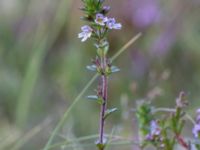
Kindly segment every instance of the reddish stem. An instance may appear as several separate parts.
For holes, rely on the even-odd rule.
[[[181,136],[177,134],[176,137],[177,140],[179,144],[187,150],[189,149],[189,145],[184,141],[183,137],[181,137]]]
[[[100,144],[104,144],[103,137],[104,139],[104,134],[105,118],[104,119],[105,114],[107,105],[107,96],[108,79],[105,73],[105,69],[107,65],[106,61],[106,57],[102,57],[101,62],[101,66],[103,71],[104,69],[104,72],[101,77],[102,92],[102,96],[103,102],[101,106],[100,119],[100,123],[99,136],[99,140]]]

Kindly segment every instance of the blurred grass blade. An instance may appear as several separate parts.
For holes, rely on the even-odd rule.
[[[52,142],[54,137],[65,122],[69,115],[71,111],[77,103],[87,90],[90,86],[96,79],[98,76],[98,74],[95,74],[93,77],[87,84],[75,99],[73,102],[69,107],[62,117],[53,131],[50,137],[43,150],[48,150]],[[141,36],[141,33],[140,33],[135,36],[126,44],[112,57],[112,61],[119,57],[122,52],[123,52]]]
[[[35,53],[34,53],[32,58],[27,66],[27,68],[21,90],[19,94],[18,102],[16,110],[16,124],[19,126],[23,127],[25,124],[29,114],[29,110],[31,101],[31,99],[33,92],[40,70],[40,68],[44,59],[46,52],[51,46],[58,35],[60,30],[61,30],[67,20],[67,15],[66,15],[68,10],[67,6],[69,9],[71,0],[61,0],[61,1],[57,9],[57,12],[55,16],[53,25],[52,26],[50,31],[52,31],[44,37],[38,37],[36,33],[36,37],[34,41],[34,47],[35,45],[37,46],[32,48]],[[41,33],[40,32],[40,26],[37,32]]]
[[[99,136],[97,133],[96,135],[92,135],[81,137],[76,139],[75,141],[76,143],[76,141],[79,142],[87,140],[90,140],[98,137]],[[57,143],[53,145],[52,145],[47,149],[49,150],[54,148],[59,147],[63,145],[66,145],[71,144],[72,141],[69,141],[65,140],[67,141]]]
[[[51,135],[47,143],[44,148],[44,150],[48,150],[52,141],[53,141],[53,139],[56,134],[65,122],[67,118],[69,115],[69,114],[74,107],[86,91],[96,79],[98,76],[98,74],[94,75],[93,77],[84,88],[80,93],[75,99],[72,104],[71,104],[67,110],[64,114],[59,122],[56,127],[51,134]]]
[[[34,54],[27,67],[27,69],[24,80],[23,79],[22,87],[21,91],[19,95],[17,107],[16,112],[16,124],[19,126],[23,126],[25,123],[28,116],[28,110],[29,110],[32,93],[34,87],[38,76],[41,64],[45,54],[45,52],[44,48],[46,44],[46,40],[45,40],[41,42],[41,44],[34,50],[36,50]]]
[[[74,140],[68,140],[66,139],[65,141],[56,143],[50,146],[48,149],[49,150],[63,146],[63,145],[68,146],[72,144],[74,142],[81,142],[89,140],[94,140],[94,139],[99,137],[99,134],[95,134],[93,135],[87,135],[89,136],[80,137]],[[111,143],[113,138],[116,139],[118,139],[120,141],[126,141],[130,142],[133,140],[131,139],[127,139],[120,136],[114,136],[114,129],[113,131],[112,129],[111,134],[105,135],[106,138],[108,138],[108,142],[109,144]],[[93,144],[94,146],[94,143]]]
[[[32,139],[30,138],[32,138],[39,133],[48,125],[51,123],[51,120],[47,119],[45,120],[40,124],[36,126],[24,135],[23,137],[19,138],[19,139],[16,143],[10,150],[18,150],[25,144],[29,141]]]
[[[114,55],[111,59],[111,61],[113,61],[121,55],[121,53],[122,53],[130,46],[142,36],[142,33],[139,33],[135,36],[129,41],[115,54]]]
[[[110,144],[112,141],[112,139],[114,135],[115,131],[115,126],[112,130],[108,139],[108,141],[106,145],[105,150],[108,150],[110,146]]]

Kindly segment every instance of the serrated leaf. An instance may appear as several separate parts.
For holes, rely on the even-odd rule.
[[[117,108],[113,108],[111,109],[107,109],[105,113],[104,119],[105,119],[110,115],[118,110]]]
[[[121,70],[119,68],[115,66],[111,66],[111,72],[114,73],[119,72]]]
[[[89,65],[85,67],[87,68],[87,69],[91,71],[96,71],[97,69],[96,65]]]

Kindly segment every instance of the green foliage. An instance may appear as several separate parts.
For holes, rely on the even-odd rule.
[[[154,117],[153,117],[151,105],[148,103],[144,101],[139,101],[138,104],[136,112],[136,115],[139,123],[140,135],[144,138],[149,132],[149,127],[151,120],[153,120]]]
[[[111,108],[113,109],[107,109],[105,113],[104,118],[105,119],[113,113],[117,111],[119,109],[115,108]]]
[[[88,98],[88,99],[96,101],[98,104],[102,105],[103,103],[103,99],[100,97],[96,95],[91,95],[86,97]]]
[[[89,21],[92,19],[94,19],[95,15],[100,12],[102,11],[102,5],[104,1],[105,0],[82,0],[84,4],[84,7],[80,9],[82,10],[87,14],[85,15],[88,15],[83,18]]]

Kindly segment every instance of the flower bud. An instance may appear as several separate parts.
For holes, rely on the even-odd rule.
[[[110,11],[110,6],[103,6],[101,13],[105,15],[106,14]]]

